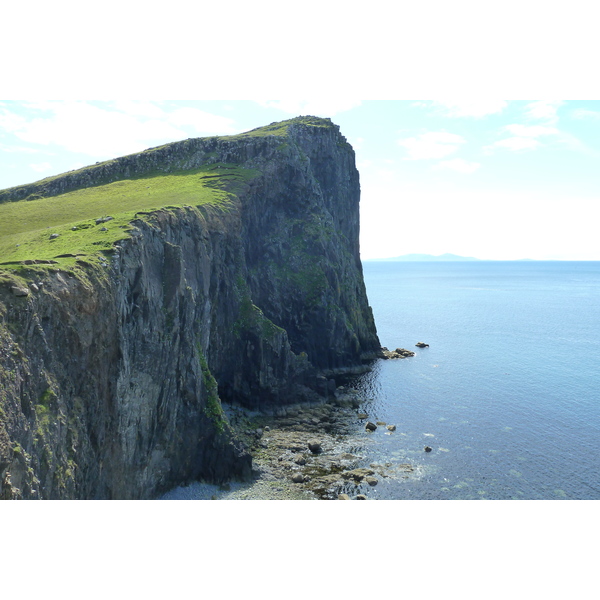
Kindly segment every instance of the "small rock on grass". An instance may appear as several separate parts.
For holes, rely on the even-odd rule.
[[[27,288],[23,288],[18,286],[12,286],[11,290],[14,296],[21,297],[27,296],[29,295],[29,291]]]

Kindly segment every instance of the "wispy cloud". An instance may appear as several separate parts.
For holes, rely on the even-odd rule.
[[[52,169],[52,165],[51,164],[47,162],[42,162],[44,163],[37,163],[28,165],[34,170],[38,172],[48,172]]]
[[[600,120],[600,111],[596,111],[585,109],[579,108],[581,109],[576,109],[572,112],[572,116],[577,119],[583,119]]]
[[[398,144],[408,150],[408,159],[416,160],[439,159],[447,156],[456,152],[462,144],[466,141],[462,136],[445,132],[427,132],[414,137],[405,138],[398,140]]]
[[[532,150],[541,146],[541,143],[536,139],[529,137],[525,137],[513,136],[515,137],[506,138],[495,142],[488,146],[484,147],[484,152],[488,154],[499,148],[513,151]]]
[[[360,100],[348,99],[334,99],[330,100],[263,100],[258,102],[261,106],[269,108],[274,108],[293,115],[310,115],[324,117],[332,117],[339,113],[347,111],[360,106],[362,102]]]
[[[557,128],[544,125],[534,125],[510,124],[502,127],[501,132],[511,134],[511,136],[497,141],[483,148],[486,155],[491,153],[496,149],[506,149],[512,151],[534,150],[544,145],[537,138],[545,136],[556,136],[561,133]]]
[[[450,170],[465,174],[470,174],[478,170],[481,165],[475,162],[470,162],[460,158],[457,158],[445,161],[442,161],[437,165],[433,168],[445,170]]]
[[[560,132],[556,129],[557,128],[537,125],[533,125],[529,126],[520,124],[509,124],[502,129],[516,136],[531,138],[536,138],[541,136],[558,134]]]
[[[428,106],[432,107],[438,113],[444,116],[454,118],[481,118],[502,112],[508,105],[507,101],[503,100],[491,100],[450,100],[415,103],[415,105]]]
[[[24,103],[28,111],[18,113],[10,107],[0,109],[0,126],[22,140],[31,144],[45,146],[56,145],[73,152],[77,152],[96,157],[108,157],[140,151],[152,144],[177,140],[198,134],[235,133],[233,119],[211,114],[191,107],[167,108],[158,103],[146,101],[125,101],[101,104],[84,101],[45,101]]]
[[[528,120],[532,120],[543,121],[548,124],[555,124],[558,120],[557,110],[565,103],[561,100],[542,100],[533,102],[526,105],[525,110],[525,115]]]

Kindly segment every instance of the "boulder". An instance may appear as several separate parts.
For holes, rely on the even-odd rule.
[[[13,295],[21,297],[28,296],[30,291],[26,288],[17,286],[12,286],[11,290],[13,294]]]
[[[389,425],[388,424],[387,429],[392,432],[396,430],[396,426],[394,425]]]
[[[338,495],[338,500],[350,500],[350,498],[348,494],[343,493]]]
[[[302,483],[305,481],[304,476],[304,475],[300,473],[295,473],[291,478],[292,482],[295,483]]]
[[[432,450],[433,449],[429,446],[425,446],[424,449],[425,452],[431,452]]]
[[[423,342],[418,342],[416,345],[416,347],[422,348],[429,347],[429,344],[427,344]]]
[[[356,499],[359,500],[367,500],[367,497],[365,495],[361,494],[360,494],[356,496]]]
[[[374,486],[378,484],[378,479],[374,477],[368,476],[370,477],[366,477],[365,481],[371,486]]]
[[[377,429],[377,425],[369,421],[366,424],[365,429],[369,431],[374,431]]]
[[[310,451],[314,454],[318,454],[322,452],[322,450],[321,443],[317,440],[309,440],[308,443],[308,447]]]

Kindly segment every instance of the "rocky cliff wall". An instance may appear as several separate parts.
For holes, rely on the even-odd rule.
[[[35,266],[0,274],[0,493],[3,498],[151,498],[182,482],[203,478],[213,481],[249,477],[251,457],[236,440],[223,413],[221,400],[261,409],[327,394],[327,380],[337,373],[359,368],[380,350],[363,283],[358,244],[359,183],[352,149],[329,120],[300,119],[287,122],[285,135],[251,135],[180,142],[39,183],[0,192],[0,201],[18,201],[161,171],[191,169],[210,162],[236,164],[257,170],[257,176],[232,191],[229,205],[163,209],[134,221],[130,238],[120,242],[104,267],[81,261],[75,269]],[[15,295],[15,290],[26,288],[28,295]]]

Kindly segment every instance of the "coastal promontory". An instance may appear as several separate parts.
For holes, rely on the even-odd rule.
[[[218,482],[250,476],[251,456],[230,427],[222,402],[260,410],[327,397],[339,375],[360,370],[381,351],[364,284],[359,252],[359,176],[352,147],[329,118],[300,117],[233,136],[187,139],[0,192],[0,497],[6,499],[152,499],[175,485],[200,479]]]

